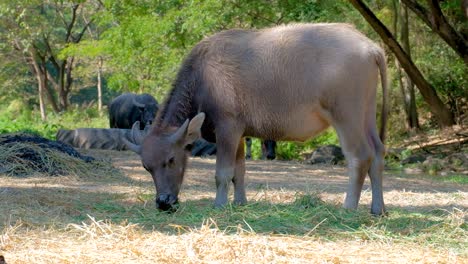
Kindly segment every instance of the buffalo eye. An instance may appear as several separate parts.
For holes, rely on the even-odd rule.
[[[174,165],[175,158],[173,157],[171,157],[168,161],[167,163],[169,167],[172,167],[173,163]]]
[[[185,150],[187,151],[191,151],[193,147],[193,145],[192,144],[188,144],[185,146]]]
[[[170,158],[165,162],[162,163],[162,167],[164,168],[168,167],[172,167],[173,163],[174,164],[175,159],[176,158],[172,157]]]

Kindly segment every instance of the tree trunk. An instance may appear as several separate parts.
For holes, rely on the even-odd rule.
[[[403,88],[402,88],[405,92],[404,100],[407,107],[407,120],[408,124],[411,129],[419,129],[419,125],[418,116],[416,105],[414,85],[409,76],[405,73],[402,80]],[[409,25],[407,7],[400,4],[399,12],[399,17],[401,21],[401,25],[400,29],[401,35],[401,39],[403,46],[404,51],[405,51],[411,61],[411,54],[409,40]]]
[[[38,85],[39,91],[39,105],[41,117],[42,122],[43,121],[47,121],[47,118],[45,105],[43,97],[44,91],[43,93],[42,85]]]
[[[468,50],[467,41],[465,36],[454,29],[448,22],[440,9],[439,0],[427,0],[427,4],[430,10],[430,11],[416,1],[414,0],[402,0],[403,3],[415,13],[418,17],[447,43],[464,61],[468,65]]]
[[[46,68],[46,56],[40,54],[38,50],[33,47],[31,51],[29,51],[30,55],[30,62],[28,62],[32,65],[33,73],[39,75],[35,78],[38,80],[38,87],[39,85],[43,96],[46,94],[48,100],[52,107],[55,112],[58,112],[58,106],[51,90],[48,84],[48,72]],[[40,63],[39,65],[38,60]]]
[[[99,57],[98,60],[98,66],[97,79],[97,83],[98,101],[98,110],[101,115],[102,113],[102,82],[101,78],[102,72],[102,65],[103,61],[102,57]]]
[[[403,81],[403,71],[399,62],[397,58],[395,56],[395,61],[396,73],[400,91],[401,95],[401,99],[407,122],[405,123],[407,130],[411,129],[410,123],[408,121],[410,116],[409,109],[409,105],[407,102],[406,97],[407,93],[406,93]],[[398,39],[399,34],[398,25],[401,20],[400,13],[400,7],[399,0],[394,0],[392,1],[393,5],[393,30],[395,39]]]
[[[48,73],[46,67],[46,61],[44,57],[41,61],[41,68],[40,66],[43,81],[45,84],[43,87],[43,91],[46,92],[48,100],[51,105],[53,109],[56,113],[60,112],[60,109],[54,96],[52,89],[49,87],[48,82]]]
[[[60,63],[60,65],[58,77],[58,96],[60,109],[61,111],[66,110],[67,106],[67,98],[65,92],[65,72],[66,62],[65,60]]]
[[[427,81],[413,62],[408,56],[387,28],[373,13],[361,0],[350,0],[351,4],[355,7],[368,22],[392,51],[398,59],[408,75],[409,75],[412,81],[416,84],[424,99],[428,105],[431,111],[435,116],[440,127],[446,127],[454,124],[454,118],[452,113],[444,104],[438,96],[434,88]]]
[[[43,85],[46,83],[43,79],[43,75],[39,66],[33,56],[32,51],[31,54],[31,65],[35,76],[36,76],[38,87],[39,106],[40,110],[41,118],[42,122],[47,120],[46,109],[44,99],[44,91],[46,86]]]
[[[65,96],[64,100],[65,104],[65,110],[68,109],[69,103],[69,94],[70,94],[73,82],[72,72],[74,65],[74,57],[70,57],[67,59],[66,70],[66,74],[65,79],[66,77],[65,83],[65,87],[64,92],[65,90],[64,96]]]

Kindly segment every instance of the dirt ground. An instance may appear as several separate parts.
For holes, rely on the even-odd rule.
[[[285,161],[247,160],[246,165],[246,179],[247,199],[259,200],[259,196],[268,195],[269,190],[273,193],[282,192],[281,199],[276,202],[289,202],[286,197],[293,199],[294,195],[299,192],[317,192],[326,201],[334,201],[342,204],[348,181],[347,170],[345,166],[323,165],[310,165],[297,162]],[[434,177],[422,175],[409,177],[401,172],[387,170],[384,174],[384,196],[386,204],[390,211],[392,207],[400,207],[415,210],[423,210],[428,207],[437,207],[449,210],[454,207],[464,210],[468,210],[468,186],[455,183],[436,181]],[[214,200],[215,194],[215,181],[214,177],[215,163],[215,157],[206,158],[190,158],[180,196],[181,202],[185,199],[192,199],[209,198]],[[153,187],[151,176],[142,167],[137,155],[121,152],[116,152],[111,156],[114,165],[123,169],[127,176]],[[364,184],[360,205],[369,207],[371,199],[370,182],[368,177]],[[439,196],[440,199],[427,199],[427,193]]]
[[[372,241],[330,241],[291,236],[272,237],[265,234],[228,235],[206,226],[183,235],[177,236],[154,232],[135,231],[133,225],[115,226],[96,221],[88,225],[71,225],[82,233],[71,235],[59,229],[21,228],[13,223],[4,227],[0,239],[0,255],[5,255],[8,263],[113,263],[120,260],[135,263],[338,263],[360,263],[364,261],[375,263],[468,263],[467,252],[461,255],[445,249],[437,250],[415,244],[395,243],[389,238]],[[348,181],[345,166],[314,166],[291,161],[246,161],[247,198],[252,202],[265,199],[272,203],[285,203],[293,201],[297,193],[318,193],[325,202],[342,204]],[[89,150],[82,153],[110,161],[124,172],[123,178],[108,181],[104,184],[100,181],[83,181],[75,177],[55,178],[34,177],[24,178],[0,177],[0,195],[8,206],[10,196],[22,188],[43,188],[50,190],[63,188],[91,193],[102,193],[125,194],[131,202],[137,200],[140,193],[154,193],[154,186],[151,177],[142,167],[138,155],[127,151],[122,152]],[[438,181],[429,176],[410,176],[386,170],[384,177],[384,198],[389,212],[401,209],[422,213],[435,209],[463,212],[464,220],[468,209],[468,185]],[[190,158],[180,198],[181,202],[206,198],[213,202],[215,195],[215,182],[214,178],[215,158]],[[240,247],[233,252],[244,252],[233,257],[222,250],[203,259],[200,252],[217,247],[228,249],[234,242]],[[370,182],[366,179],[360,203],[361,207],[369,208],[371,199]],[[0,201],[0,209],[4,212],[13,212],[14,208],[1,208],[4,204]],[[152,198],[144,207],[154,207]],[[462,237],[460,243],[468,244],[467,237]],[[166,241],[155,249],[155,243],[162,240]],[[8,216],[1,217],[2,223],[6,223]],[[105,249],[108,254],[102,254]]]

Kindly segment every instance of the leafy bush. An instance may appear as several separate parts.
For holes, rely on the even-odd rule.
[[[302,160],[304,154],[312,152],[315,149],[320,146],[328,145],[332,144],[336,145],[340,143],[337,136],[333,129],[329,129],[324,132],[318,136],[303,143],[295,142],[289,142],[281,141],[277,142],[276,153],[277,159],[284,160]],[[256,139],[253,139],[252,144],[252,159],[260,159],[262,155],[261,151],[260,140]]]
[[[101,116],[95,108],[85,108],[76,106],[72,107],[68,112],[58,113],[49,112],[45,122],[41,120],[39,111],[30,109],[26,106],[19,109],[18,107],[2,106],[0,113],[0,133],[27,132],[36,134],[49,139],[55,139],[55,136],[58,129],[74,129],[82,127],[99,127],[104,128],[108,126],[107,114],[103,113]]]

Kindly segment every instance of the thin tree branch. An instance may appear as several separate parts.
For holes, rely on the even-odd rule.
[[[43,38],[46,48],[48,51],[50,55],[49,59],[58,73],[59,70],[59,65],[57,61],[54,56],[54,54],[47,37],[44,35],[43,34]]]
[[[446,42],[464,61],[468,65],[468,45],[467,41],[464,36],[455,30],[448,22],[442,12],[438,0],[427,0],[430,11],[417,2],[413,0],[402,0],[402,2],[416,14],[420,19]]]
[[[76,38],[75,40],[75,37],[73,43],[78,43],[80,41],[84,34],[87,29],[94,20],[92,19],[89,21],[88,21]]]
[[[375,15],[362,0],[349,0],[354,7],[358,10],[365,19],[380,36],[384,42],[392,51],[398,59],[406,72],[417,86],[426,102],[427,102],[432,112],[437,118],[438,123],[442,127],[454,125],[453,115],[439,98],[433,86],[429,83],[427,81],[411,59],[388,29]]]
[[[74,4],[72,7],[72,17],[70,22],[67,26],[67,32],[65,40],[65,42],[73,42],[69,40],[72,34],[72,30],[74,25],[76,21],[76,14],[78,7],[79,9],[79,4]]]

